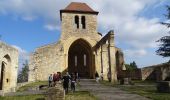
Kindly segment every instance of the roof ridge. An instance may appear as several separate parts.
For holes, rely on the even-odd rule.
[[[90,6],[85,3],[81,2],[71,2],[70,4],[60,11],[67,11],[80,12],[85,12],[98,13],[98,12],[93,10]]]

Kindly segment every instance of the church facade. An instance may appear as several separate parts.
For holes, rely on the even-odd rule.
[[[96,71],[99,75],[103,73],[104,79],[105,80],[109,80],[113,82],[116,82],[119,77],[119,72],[123,69],[124,65],[124,61],[123,54],[121,50],[115,46],[114,41],[114,33],[113,31],[109,31],[105,36],[101,36],[103,35],[97,31],[97,17],[99,12],[95,11],[86,4],[84,3],[71,2],[65,9],[60,10],[61,28],[61,36],[58,42],[40,47],[38,48],[31,54],[29,68],[29,81],[40,81],[47,80],[49,75],[58,72],[64,73],[68,71],[70,73],[78,72],[81,78],[94,78]]]

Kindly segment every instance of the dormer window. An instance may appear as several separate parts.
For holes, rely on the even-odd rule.
[[[85,29],[86,29],[86,21],[85,16],[82,16],[81,19],[82,28]]]
[[[75,17],[75,24],[77,29],[79,29],[79,16],[77,14]]]

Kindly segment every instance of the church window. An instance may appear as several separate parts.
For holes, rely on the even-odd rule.
[[[77,66],[77,56],[75,56],[75,66]]]
[[[75,19],[76,28],[79,29],[79,16],[77,15],[76,14]]]
[[[86,58],[87,58],[85,53],[84,55],[84,66],[88,65],[87,64]]]
[[[86,21],[85,16],[82,16],[81,19],[82,28],[85,29],[86,29]]]

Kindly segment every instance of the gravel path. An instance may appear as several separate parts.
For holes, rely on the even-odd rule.
[[[136,94],[132,94],[125,91],[123,91],[117,88],[109,86],[106,86],[99,83],[96,83],[94,79],[82,79],[80,83],[81,87],[80,86],[80,90],[83,90],[88,91],[95,96],[100,100],[151,100],[147,98],[146,98]]]

